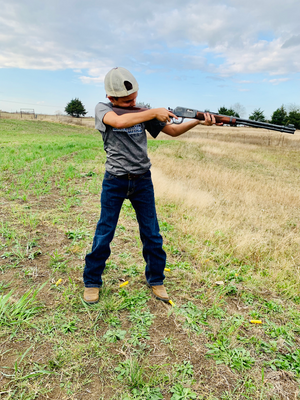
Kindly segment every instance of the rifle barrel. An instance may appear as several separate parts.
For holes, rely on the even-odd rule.
[[[287,133],[294,134],[295,130],[294,125],[283,126],[264,122],[259,121],[251,120],[236,118],[236,124],[241,125],[251,126],[252,127],[278,131]]]

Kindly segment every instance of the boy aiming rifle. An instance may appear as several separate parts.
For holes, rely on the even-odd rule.
[[[101,132],[107,157],[101,195],[101,214],[96,229],[91,252],[86,255],[84,272],[83,276],[85,288],[84,293],[84,301],[88,303],[96,303],[99,298],[99,292],[102,285],[102,275],[107,260],[110,254],[110,244],[113,239],[123,201],[129,198],[136,213],[143,249],[143,256],[146,263],[145,272],[146,282],[157,299],[168,302],[169,298],[163,283],[166,260],[166,255],[162,247],[163,241],[159,231],[159,227],[156,214],[154,193],[150,170],[151,164],[147,154],[147,142],[146,129],[155,139],[161,131],[168,135],[175,137],[181,135],[197,125],[212,125],[216,123],[215,117],[206,112],[204,121],[192,120],[180,125],[170,124],[171,118],[178,119],[172,112],[164,108],[156,108],[134,113],[126,113],[118,116],[111,107],[126,108],[135,106],[139,87],[137,81],[131,73],[124,68],[119,67],[109,71],[105,78],[105,90],[110,103],[98,103],[95,110],[95,127]]]

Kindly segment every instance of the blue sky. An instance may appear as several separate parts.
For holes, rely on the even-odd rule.
[[[109,2],[101,0],[68,0],[62,1],[26,0],[0,0],[0,110],[15,111],[21,108],[33,108],[36,113],[53,114],[63,112],[67,102],[76,97],[82,101],[88,111],[88,115],[93,116],[96,103],[105,100],[103,81],[105,74],[114,66],[122,66],[130,70],[136,77],[140,85],[139,100],[155,107],[170,107],[183,106],[206,110],[217,111],[220,106],[236,107],[247,117],[256,108],[261,108],[269,118],[274,110],[282,105],[300,107],[300,31],[299,26],[300,0],[267,0],[261,1],[229,0],[212,2],[207,0],[171,0],[145,2],[130,0],[123,2]]]

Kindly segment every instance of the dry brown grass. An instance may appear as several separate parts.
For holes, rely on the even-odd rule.
[[[232,254],[244,260],[256,262],[258,269],[269,270],[273,283],[289,274],[299,283],[300,256],[300,243],[299,225],[300,213],[300,193],[299,184],[300,158],[299,150],[293,150],[280,146],[269,146],[196,138],[191,133],[189,138],[182,137],[181,142],[176,146],[161,147],[151,156],[156,196],[178,205],[177,211],[181,227],[184,231],[197,235],[202,253],[206,251],[206,247],[201,245],[206,241],[221,245],[224,251]],[[182,218],[187,213],[191,218]]]
[[[249,144],[255,144],[267,146],[274,146],[287,147],[300,148],[300,130],[295,131],[295,134],[288,134],[269,130],[246,127],[213,126],[209,127],[199,126],[201,127],[197,127],[180,137],[179,140],[188,140],[196,141],[203,138],[217,140],[225,142],[231,142],[236,144],[240,143]],[[160,138],[169,139],[167,135],[160,134]]]
[[[0,118],[7,119],[12,119],[17,120],[24,121],[28,120],[37,122],[38,121],[42,121],[53,122],[63,124],[73,125],[94,128],[95,124],[95,119],[90,117],[78,118],[73,117],[65,115],[59,115],[39,114],[33,115],[35,114],[29,114],[13,113],[4,112],[0,110]]]

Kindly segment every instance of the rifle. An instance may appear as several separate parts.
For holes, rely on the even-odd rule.
[[[290,124],[286,126],[283,126],[269,123],[252,120],[244,119],[232,116],[228,116],[212,112],[206,111],[215,117],[217,123],[221,123],[232,126],[236,126],[240,125],[272,130],[293,134],[296,130],[294,125]],[[181,107],[177,107],[174,109],[169,108],[167,109],[181,119],[178,123],[173,119],[172,123],[178,124],[182,123],[185,118],[188,118],[201,120],[205,120],[204,112],[193,109]],[[113,110],[117,115],[121,115],[125,113],[140,112],[148,110],[147,108],[132,107],[128,108],[122,108],[113,106]]]

